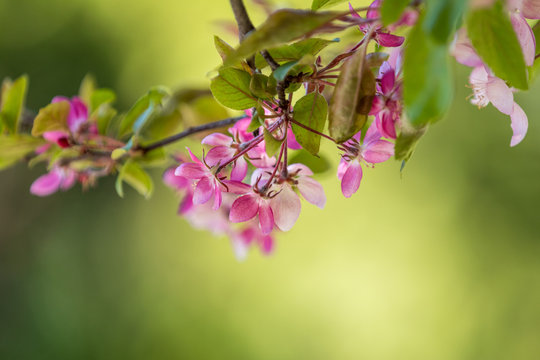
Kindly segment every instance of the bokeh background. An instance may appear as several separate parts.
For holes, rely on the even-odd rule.
[[[112,179],[101,181],[98,187],[84,194],[79,188],[42,199],[29,195],[29,184],[44,171],[43,167],[28,170],[24,164],[0,173],[0,359],[427,359],[540,359],[540,121],[539,83],[529,92],[515,96],[530,117],[530,131],[522,144],[510,149],[510,120],[490,107],[479,111],[467,102],[466,70],[456,66],[456,100],[449,117],[432,129],[401,176],[396,161],[368,170],[359,191],[350,201],[342,197],[334,173],[320,177],[329,199],[324,212],[306,204],[294,231],[279,236],[275,255],[266,259],[254,251],[243,264],[234,259],[228,240],[197,231],[175,215],[178,199],[160,184],[153,199],[146,201],[131,191],[124,200],[116,196]],[[58,94],[73,95],[86,72],[94,73],[101,84],[119,91],[119,108],[125,108],[152,85],[208,85],[206,73],[220,62],[213,48],[212,34],[223,32],[219,22],[233,19],[227,1],[135,0],[0,0],[0,77],[30,74],[29,108],[37,109]],[[329,146],[324,150],[337,161],[336,150]],[[297,0],[294,5],[308,7],[310,0]]]

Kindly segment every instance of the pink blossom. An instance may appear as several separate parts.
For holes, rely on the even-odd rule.
[[[183,194],[183,198],[179,205],[178,212],[179,215],[184,215],[190,211],[193,207],[193,190],[192,181],[184,177],[175,175],[175,167],[166,170],[163,175],[163,181],[166,185],[175,190],[179,193]]]
[[[249,193],[238,198],[233,202],[229,216],[230,221],[234,223],[246,222],[258,215],[259,219],[259,225],[261,230],[264,235],[270,234],[274,228],[274,215],[270,203],[272,193],[266,194],[255,191]]]
[[[361,163],[370,166],[374,164],[384,162],[394,155],[394,144],[385,140],[381,140],[381,135],[377,130],[376,124],[372,124],[367,131],[366,136],[361,144],[361,132],[357,133],[353,138],[342,144],[340,148],[344,153],[338,168],[338,177],[342,182],[341,187],[343,195],[348,198],[352,196],[359,188],[363,173]]]
[[[364,24],[359,25],[360,30],[365,34],[372,33],[373,38],[380,46],[389,47],[397,47],[402,45],[404,41],[404,37],[394,35],[384,31],[382,26],[379,21],[376,20],[380,18],[379,9],[381,5],[382,0],[374,0],[370,6],[370,10],[367,11],[366,18],[368,20],[373,20],[372,22],[368,22]],[[349,2],[349,6],[351,14],[354,18],[362,19],[362,17],[355,11],[353,6]]]
[[[240,231],[233,232],[231,235],[231,240],[235,254],[238,260],[243,260],[247,257],[247,253],[250,247],[256,245],[264,255],[269,255],[274,251],[275,241],[272,235],[268,234],[263,234],[256,222],[250,222],[246,228]]]
[[[52,103],[55,103],[65,101],[69,103],[70,107],[69,113],[67,119],[67,124],[70,132],[60,130],[44,132],[43,138],[52,143],[55,143],[62,148],[66,148],[71,146],[70,142],[70,138],[78,134],[83,131],[87,131],[93,134],[97,134],[97,128],[93,123],[92,125],[88,124],[88,111],[87,107],[81,99],[77,97],[70,99],[60,96],[53,98]]]
[[[401,83],[396,80],[396,72],[389,62],[384,62],[381,66],[379,72],[379,76],[377,84],[377,93],[374,99],[370,114],[375,116],[375,123],[379,132],[386,138],[396,139],[396,125],[400,118],[402,110],[401,103]]]
[[[30,191],[34,195],[42,197],[50,195],[60,190],[67,190],[73,186],[77,178],[77,174],[74,170],[67,168],[55,166],[50,172],[41,176],[32,183]]]

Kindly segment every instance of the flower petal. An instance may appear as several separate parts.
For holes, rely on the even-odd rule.
[[[226,146],[216,146],[208,151],[204,159],[207,164],[211,167],[220,164],[224,164],[234,156],[236,150]]]
[[[386,161],[394,155],[394,144],[388,141],[384,140],[379,140],[370,143],[363,152],[363,156],[366,161],[373,164],[382,162]]]
[[[216,146],[229,146],[233,143],[233,139],[229,136],[222,133],[214,133],[205,137],[201,142],[201,143],[205,145]]]
[[[251,186],[247,184],[243,183],[239,181],[229,180],[225,180],[224,179],[223,184],[227,187],[222,190],[225,191],[235,194],[244,194],[248,193],[251,189]]]
[[[43,133],[43,138],[49,142],[56,143],[61,139],[67,139],[70,135],[64,131],[58,130],[54,131],[48,131]]]
[[[31,186],[30,191],[33,195],[40,196],[42,197],[50,195],[59,190],[62,181],[62,177],[60,173],[54,170],[46,174],[41,176],[33,182]]]
[[[206,170],[201,164],[195,163],[184,163],[179,166],[175,169],[174,175],[183,177],[189,179],[200,179],[206,175]]]
[[[214,188],[211,183],[210,179],[207,177],[202,177],[197,183],[193,196],[193,203],[198,205],[206,203],[212,196],[214,192]]]
[[[346,198],[350,198],[359,188],[362,177],[363,172],[360,163],[356,161],[352,161],[343,176],[341,185],[341,189],[343,194]]]
[[[315,180],[311,178],[307,177],[303,177],[298,180],[297,188],[306,201],[322,209],[324,208],[326,201],[326,197],[322,185]]]
[[[71,132],[75,133],[79,130],[80,126],[88,120],[88,110],[86,106],[82,100],[78,97],[74,97],[70,102],[70,110],[67,121],[68,126]]]
[[[523,53],[525,62],[527,66],[532,66],[535,60],[536,44],[534,34],[530,26],[525,18],[519,13],[513,13],[511,16],[512,25],[520,43]]]
[[[234,165],[231,171],[231,175],[230,176],[231,180],[239,181],[243,181],[245,178],[247,174],[248,169],[248,165],[244,157],[242,156],[236,160]]]
[[[257,195],[253,194],[249,194],[240,197],[235,200],[232,205],[229,215],[229,220],[234,223],[244,222],[249,220],[256,216],[259,210],[259,200]]]
[[[451,52],[454,57],[456,61],[466,66],[473,67],[478,67],[483,66],[483,62],[474,49],[470,40],[467,36],[466,30],[462,27],[457,33],[455,41]]]
[[[524,17],[530,19],[540,19],[540,0],[523,0],[523,5],[521,10]]]
[[[295,163],[297,164],[292,164],[287,167],[288,172],[291,173],[297,173],[298,176],[312,176],[313,172],[309,167],[305,165],[300,163]]]
[[[398,47],[402,45],[404,41],[404,37],[395,35],[392,34],[379,32],[375,37],[379,44],[384,47]]]
[[[283,231],[289,231],[294,225],[300,215],[301,207],[301,203],[298,196],[289,185],[285,184],[282,187],[281,192],[271,200],[271,205],[273,212],[275,222],[278,228]]]
[[[491,103],[501,112],[509,116],[513,111],[514,104],[514,100],[512,91],[502,79],[493,76],[489,76],[487,85],[486,90],[487,96]]]
[[[222,194],[220,186],[215,186],[214,189],[214,200],[212,209],[214,210],[218,210],[221,206],[222,200]]]
[[[262,201],[259,208],[259,222],[261,231],[263,235],[267,235],[271,233],[274,227],[274,218],[273,211],[267,201]]]
[[[514,105],[514,110],[511,116],[511,127],[513,131],[513,135],[512,137],[510,146],[514,146],[520,143],[524,138],[527,132],[528,128],[528,119],[526,114],[520,106],[516,102]]]

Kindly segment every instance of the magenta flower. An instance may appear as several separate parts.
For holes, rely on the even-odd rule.
[[[228,162],[241,150],[241,144],[237,142],[231,137],[221,133],[214,133],[207,136],[202,140],[202,144],[213,146],[208,152],[205,158],[205,160],[209,166],[219,166]],[[248,165],[244,157],[242,156],[233,162],[230,176],[231,180],[243,181],[246,175],[247,175]]]
[[[193,200],[193,188],[191,180],[184,177],[175,175],[175,168],[169,168],[164,172],[163,177],[163,182],[168,186],[173,189],[177,192],[184,195],[178,209],[178,215],[184,215],[190,211],[194,207]]]
[[[342,182],[341,187],[343,195],[348,198],[352,196],[358,189],[363,176],[362,163],[369,166],[373,166],[373,164],[384,162],[394,155],[394,144],[385,140],[381,140],[381,135],[377,130],[376,125],[372,124],[367,131],[363,143],[360,142],[361,138],[361,132],[359,132],[351,139],[340,146],[340,150],[344,151],[341,161],[338,168],[338,177]]]
[[[401,82],[397,82],[396,70],[391,66],[389,62],[384,62],[381,66],[379,72],[379,76],[377,84],[377,93],[373,101],[370,115],[375,115],[375,123],[382,136],[393,139],[396,139],[396,124],[399,122],[402,111],[401,102],[402,91],[401,93]]]
[[[177,167],[174,174],[187,179],[195,180],[196,185],[193,195],[193,204],[198,205],[206,203],[213,198],[213,204],[212,209],[217,210],[221,206],[222,200],[222,192],[231,192],[236,194],[240,194],[248,192],[250,187],[238,181],[226,180],[224,176],[214,173],[213,168],[199,160],[188,148],[189,153],[193,162],[191,163],[184,163]]]
[[[259,221],[259,226],[262,232],[262,234],[267,235],[271,233],[274,227],[274,216],[273,211],[270,205],[271,197],[276,195],[271,190],[267,195],[255,190],[238,198],[233,202],[229,216],[230,221],[234,223],[246,222],[258,215]]]
[[[55,166],[50,172],[41,176],[32,183],[30,191],[34,195],[42,197],[50,195],[60,190],[67,190],[75,184],[77,177],[77,173],[72,169]]]
[[[380,46],[387,47],[397,47],[402,45],[404,41],[404,37],[398,36],[385,32],[381,24],[381,23],[376,20],[380,18],[379,9],[381,5],[382,0],[374,0],[370,6],[370,8],[367,12],[366,17],[367,20],[374,20],[363,24],[359,25],[359,29],[365,34],[372,33],[373,38]],[[353,17],[360,19],[363,18],[355,11],[353,6],[349,3],[350,12]]]

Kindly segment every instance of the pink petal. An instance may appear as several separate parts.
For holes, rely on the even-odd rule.
[[[61,139],[65,139],[69,137],[69,134],[63,131],[59,130],[57,131],[52,131],[44,132],[42,136],[46,140],[52,143],[56,143]]]
[[[340,181],[341,181],[350,164],[349,162],[343,159],[342,158],[338,166],[337,172],[337,176]]]
[[[260,250],[261,248],[262,253],[266,255],[270,255],[274,250],[274,239],[269,235],[263,235],[259,240]]]
[[[30,191],[33,195],[44,197],[50,195],[55,192],[59,189],[62,182],[62,178],[61,174],[54,170],[41,176],[33,182],[31,186]]]
[[[194,163],[197,163],[202,165],[202,163],[198,158],[198,157],[194,155],[192,151],[191,151],[189,147],[186,147],[186,149],[187,149],[191,159]]]
[[[262,201],[259,208],[259,223],[261,231],[263,235],[267,235],[271,233],[274,227],[274,216],[273,211],[267,201]]]
[[[189,179],[199,179],[207,175],[206,167],[205,169],[201,164],[195,163],[184,163],[177,167],[174,173],[176,176],[180,176]]]
[[[218,164],[224,164],[233,157],[236,152],[236,150],[229,147],[223,146],[217,146],[208,151],[205,157],[205,162],[210,166],[214,166]]]
[[[80,98],[74,97],[70,103],[70,112],[68,116],[67,122],[71,132],[75,133],[79,130],[80,126],[88,120],[88,110],[86,106]]]
[[[278,228],[283,231],[289,231],[294,225],[300,215],[301,207],[301,203],[298,196],[288,184],[284,184],[280,193],[270,201],[274,216],[274,220]]]
[[[376,117],[375,122],[377,129],[380,133],[380,135],[391,139],[395,139],[396,135],[395,124],[392,118],[392,114],[390,110],[386,109],[377,114]],[[372,139],[369,140],[373,141]]]
[[[402,45],[404,41],[404,37],[391,34],[387,33],[377,33],[376,38],[376,39],[381,46],[386,47],[398,47]]]
[[[523,0],[523,6],[521,10],[524,17],[530,19],[540,19],[540,0]]]
[[[68,169],[62,178],[61,184],[60,185],[60,189],[65,190],[67,190],[71,188],[75,183],[77,179],[77,175],[75,171]]]
[[[394,155],[394,144],[388,141],[383,140],[379,140],[371,143],[369,145],[363,152],[363,156],[366,161],[373,164],[382,162],[386,161]]]
[[[369,143],[380,139],[381,135],[378,130],[377,125],[374,121],[370,126],[367,131],[366,135],[363,142],[365,144],[369,144]]]
[[[193,193],[189,193],[184,196],[179,206],[178,213],[180,215],[185,215],[194,207],[193,200]]]
[[[343,195],[347,198],[350,198],[359,188],[362,177],[362,169],[360,163],[356,161],[352,161],[343,176],[342,181],[341,187]]]
[[[259,210],[259,199],[257,195],[253,194],[248,194],[238,198],[233,202],[229,216],[230,221],[234,223],[244,222],[254,218]]]
[[[234,165],[231,171],[231,175],[230,176],[231,180],[239,181],[243,181],[245,178],[247,174],[248,169],[248,165],[244,157],[242,156],[236,160]]]
[[[293,132],[291,128],[288,128],[287,137],[287,147],[292,150],[298,150],[302,148],[300,144],[297,141]]]
[[[218,210],[220,208],[222,201],[222,193],[220,187],[221,186],[215,186],[214,189],[214,201],[212,209],[214,210]]]
[[[483,66],[483,62],[474,49],[471,42],[467,36],[466,30],[463,28],[457,32],[456,39],[452,51],[452,55],[455,57],[456,61],[466,66],[472,67],[476,67]]]
[[[501,112],[508,115],[512,114],[514,103],[513,94],[511,90],[502,79],[493,76],[489,76],[486,90],[488,98],[493,105]]]
[[[385,67],[385,63],[388,68],[384,71],[380,80],[381,91],[383,94],[387,94],[391,92],[393,90],[395,82],[395,74],[393,69],[389,66],[388,62],[384,62],[382,66],[381,67],[381,72],[384,65]]]
[[[292,164],[287,167],[288,172],[291,173],[295,173],[299,176],[311,176],[313,175],[313,171],[307,166],[303,164],[298,163],[296,164]]]
[[[175,169],[173,168],[169,168],[164,172],[163,177],[163,182],[168,186],[174,189],[178,190],[187,188],[190,184],[190,182],[187,178],[175,175]]]
[[[367,19],[372,19],[379,18],[379,8],[380,10],[382,0],[375,0],[370,4],[369,9],[366,15]]]
[[[214,188],[211,183],[210,179],[207,177],[202,177],[198,182],[195,189],[193,196],[193,203],[198,205],[206,203],[212,196],[214,192]]]
[[[223,184],[227,187],[222,189],[224,191],[235,194],[244,194],[248,193],[251,189],[251,186],[247,184],[238,181],[230,180],[225,180],[224,179]]]
[[[528,119],[526,114],[520,106],[516,102],[514,105],[514,110],[511,116],[511,127],[513,131],[513,135],[512,137],[510,146],[514,146],[520,143],[524,138],[527,132],[528,128]]]
[[[299,191],[305,199],[305,200],[314,205],[322,209],[324,208],[326,201],[326,197],[322,185],[313,179],[308,177],[303,177],[298,180],[297,187]]]
[[[205,145],[216,146],[229,146],[233,143],[233,139],[229,136],[225,134],[221,133],[214,133],[205,137],[201,142],[201,143]]]
[[[511,16],[512,25],[515,32],[521,45],[526,65],[528,66],[532,66],[535,60],[536,44],[534,34],[530,26],[525,18],[519,13],[513,13]]]

